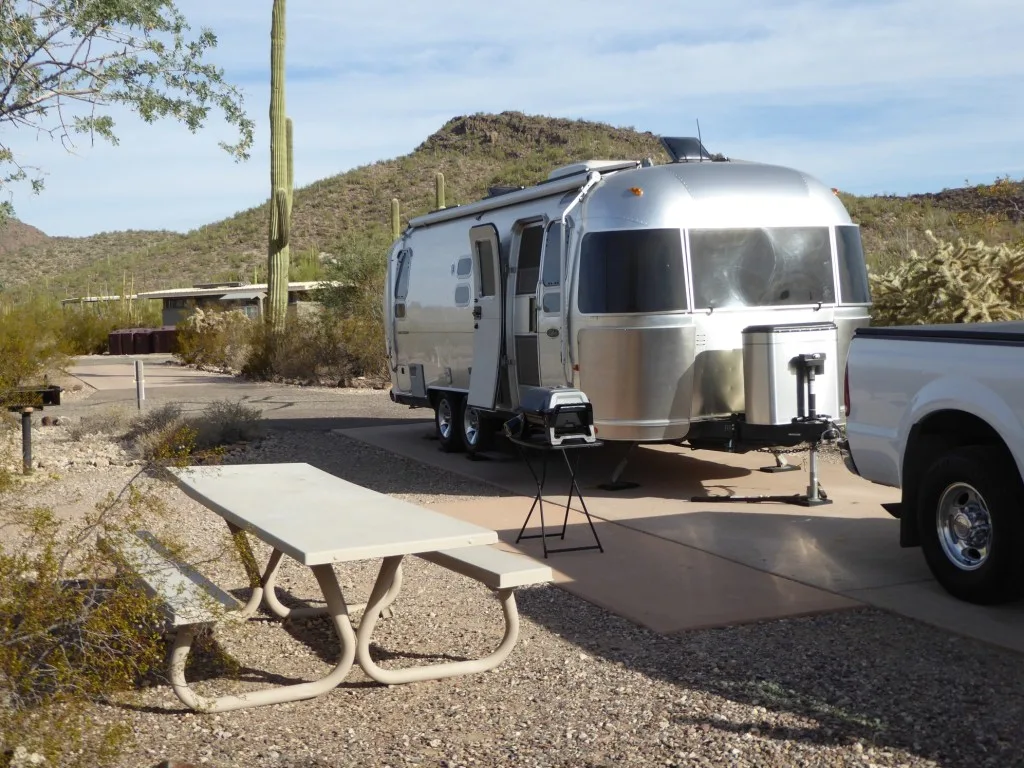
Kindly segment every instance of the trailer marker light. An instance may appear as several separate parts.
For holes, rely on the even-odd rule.
[[[642,188],[636,187],[631,187],[630,190],[635,196],[642,196],[644,193]]]

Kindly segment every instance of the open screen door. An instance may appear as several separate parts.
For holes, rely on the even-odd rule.
[[[496,228],[490,224],[473,227],[470,231],[470,243],[473,265],[475,296],[473,309],[474,325],[473,355],[470,379],[470,388],[467,402],[471,406],[484,409],[493,409],[495,405],[500,365],[500,356],[502,344],[502,307],[500,283],[499,242]]]

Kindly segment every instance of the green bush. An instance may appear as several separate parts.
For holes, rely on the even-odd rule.
[[[326,285],[316,292],[316,298],[324,305],[327,320],[337,325],[339,337],[351,362],[354,375],[386,378],[388,374],[383,306],[387,267],[386,256],[390,246],[390,232],[378,226],[357,239],[351,239],[338,249],[340,255],[331,266],[329,278],[337,285]]]
[[[210,404],[205,410],[185,415],[177,404],[167,404],[146,414],[138,420],[124,436],[137,456],[145,460],[158,460],[171,456],[203,458],[215,457],[224,447],[263,437],[265,425],[261,410],[241,403],[222,400]]]
[[[120,301],[85,305],[70,305],[63,308],[61,334],[67,354],[77,355],[102,354],[109,349],[109,334],[116,330],[131,328],[156,328],[162,326],[162,316],[159,301]]]
[[[61,338],[62,318],[53,301],[39,298],[32,298],[15,303],[0,305],[0,398],[7,390],[21,385],[42,383],[42,377],[49,372],[59,369],[65,365],[67,360],[66,348]]]
[[[183,363],[218,369],[238,370],[247,356],[254,322],[241,310],[197,309],[177,325],[178,350],[175,354]]]
[[[910,256],[895,263],[886,270],[870,277],[873,302],[872,321],[874,325],[902,325],[999,321],[1024,319],[1024,247],[1007,245],[987,246],[981,241],[969,245],[962,240],[955,245],[934,236],[931,231],[925,231],[932,248],[923,255],[912,249]]]
[[[97,505],[96,513],[75,526],[59,519],[51,510],[24,508],[17,503],[16,485],[10,485],[0,500],[0,518],[7,540],[0,548],[0,719],[0,764],[7,764],[13,757],[39,755],[50,765],[72,766],[104,764],[116,757],[131,734],[122,724],[106,725],[92,722],[87,709],[91,701],[117,695],[129,697],[142,680],[163,668],[166,646],[162,638],[157,604],[128,579],[119,578],[94,543],[95,533],[133,528],[143,516],[151,522],[161,508],[158,501],[133,486]]]
[[[308,384],[340,384],[350,375],[352,365],[344,340],[344,324],[330,313],[325,311],[314,311],[302,315],[290,316],[283,334],[276,338],[262,322],[253,327],[248,355],[242,369],[242,374],[253,379],[298,381]]]

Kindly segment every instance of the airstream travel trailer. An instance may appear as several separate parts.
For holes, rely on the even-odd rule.
[[[394,402],[434,409],[438,437],[444,450],[479,450],[490,431],[514,414],[524,392],[537,387],[579,388],[591,401],[596,436],[607,441],[675,443],[740,452],[762,447],[796,445],[804,440],[792,426],[806,410],[799,355],[816,356],[816,409],[840,425],[845,355],[855,328],[869,324],[869,289],[859,230],[832,189],[796,169],[710,156],[698,139],[664,138],[673,162],[591,160],[552,170],[547,180],[530,188],[495,190],[485,199],[415,217],[390,249],[384,306]]]

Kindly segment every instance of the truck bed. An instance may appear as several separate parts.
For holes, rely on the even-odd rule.
[[[936,324],[880,327],[872,326],[863,327],[856,330],[855,336],[920,341],[935,341],[951,343],[961,342],[979,344],[1016,345],[1024,345],[1024,321],[1003,321],[999,322],[963,324]]]

